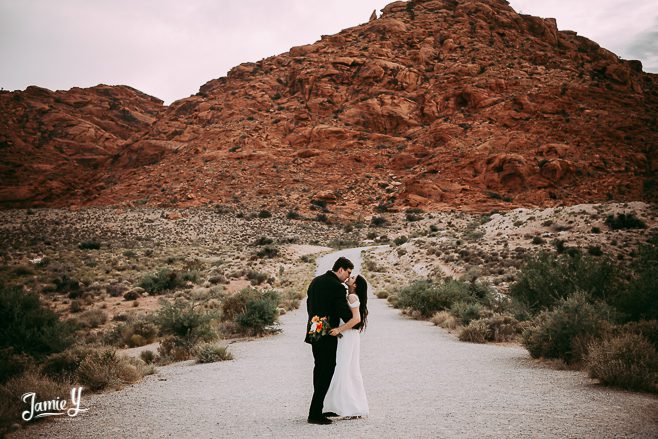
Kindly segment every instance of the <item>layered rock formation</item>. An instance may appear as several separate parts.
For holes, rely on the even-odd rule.
[[[123,137],[108,127],[90,133],[76,154],[94,156],[93,182],[87,177],[45,202],[54,205],[97,205],[130,203],[189,206],[210,203],[239,203],[256,208],[308,210],[312,206],[326,206],[338,215],[352,217],[378,210],[411,207],[470,210],[622,200],[652,199],[655,195],[655,176],[658,165],[658,76],[642,72],[639,61],[626,61],[571,31],[558,31],[555,20],[517,14],[504,0],[417,0],[390,3],[379,18],[274,57],[234,67],[227,76],[204,83],[197,95],[177,101],[163,109],[158,101],[135,92],[130,108],[138,122],[123,127]],[[20,169],[24,155],[13,154],[33,147],[44,114],[34,111],[22,120],[34,127],[28,139],[22,127],[7,131],[6,114],[27,92],[0,95],[3,111],[0,120],[0,135],[14,143],[1,149],[4,158],[14,160],[2,173],[3,182],[10,174],[15,189],[27,186]],[[28,193],[12,197],[4,190],[2,200],[29,203],[39,199]],[[53,171],[47,181],[60,186],[67,176]],[[98,122],[79,108],[77,119],[102,127]],[[121,120],[121,111],[116,111],[113,121]],[[101,148],[111,156],[102,161]]]
[[[28,87],[24,92],[0,92],[0,201],[6,205],[65,205],[76,199],[93,196],[88,185],[99,173],[109,160],[146,131],[163,108],[163,102],[129,87],[119,86],[113,87],[101,85],[89,89],[74,88],[66,92],[55,92],[35,86]],[[142,158],[134,157],[143,163]]]

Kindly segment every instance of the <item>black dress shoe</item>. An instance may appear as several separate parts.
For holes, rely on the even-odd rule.
[[[325,425],[332,424],[332,421],[326,417],[322,416],[323,417],[309,417],[307,420],[308,423],[321,425]]]
[[[328,417],[337,417],[341,416],[333,412],[325,412],[321,414],[323,415],[321,416]]]

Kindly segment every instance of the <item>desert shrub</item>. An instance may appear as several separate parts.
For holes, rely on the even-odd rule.
[[[266,273],[260,272],[256,270],[248,270],[246,274],[245,275],[252,285],[259,285],[266,281],[269,277],[270,276]]]
[[[261,236],[260,238],[255,241],[254,245],[259,246],[269,245],[273,243],[274,242],[273,239],[269,238],[270,237]]]
[[[156,273],[144,276],[139,284],[139,287],[152,294],[156,294],[175,289],[183,285],[184,282],[177,272],[167,268],[163,268]]]
[[[477,230],[471,229],[472,230],[467,230],[464,234],[465,238],[471,241],[476,241],[483,237],[485,234],[485,232],[481,230]]]
[[[394,239],[394,244],[398,246],[403,244],[407,242],[408,240],[409,239],[405,236],[403,235]]]
[[[658,321],[654,320],[642,320],[638,321],[632,321],[625,324],[616,326],[613,331],[614,335],[631,334],[640,335],[644,337],[653,344],[657,351],[658,349]]]
[[[399,298],[398,294],[389,294],[389,295],[386,299],[389,304],[395,308],[399,308]]]
[[[604,223],[614,230],[624,229],[647,228],[646,223],[637,217],[633,211],[628,213],[622,213],[615,215],[609,215],[606,219]]]
[[[113,349],[103,348],[99,349],[79,346],[50,356],[42,364],[41,371],[45,376],[64,383],[78,383],[93,390],[100,390],[110,386],[117,388],[122,384],[132,383],[141,378],[142,374],[139,368],[128,359],[124,357],[119,357]]]
[[[142,295],[137,291],[133,289],[126,292],[123,295],[124,300],[129,301],[133,301],[139,299]]]
[[[245,332],[250,333],[255,335],[264,333],[267,326],[272,325],[278,318],[277,306],[278,302],[278,292],[271,290],[263,293],[257,298],[251,298],[246,302],[244,311],[237,315],[235,320]]]
[[[390,294],[389,291],[385,290],[378,290],[375,294],[377,298],[384,299],[388,298],[389,294]]]
[[[83,305],[81,301],[77,299],[73,299],[75,300],[72,300],[69,306],[69,311],[72,313],[77,313],[82,311],[83,307]]]
[[[0,338],[0,350],[11,348],[16,355],[26,354],[40,360],[52,353],[62,351],[71,344],[74,328],[72,322],[62,322],[54,312],[42,304],[37,295],[24,293],[19,287],[8,287],[0,284]]]
[[[6,347],[0,350],[0,383],[4,382],[14,376],[19,375],[29,369],[34,363],[34,359],[29,355],[24,353],[16,352],[13,347]]]
[[[82,361],[77,370],[77,381],[84,386],[94,390],[99,390],[110,387],[117,388],[124,384],[129,384],[138,381],[142,376],[137,366],[131,363],[127,358],[117,356],[113,349],[99,349],[97,350],[90,350]]]
[[[641,335],[628,333],[622,335],[598,341],[591,344],[586,359],[586,367],[590,377],[598,379],[605,384],[635,390],[646,390],[655,391],[658,380],[658,354],[654,345]]]
[[[280,299],[279,305],[284,309],[288,311],[291,311],[299,308],[301,300],[304,298],[305,294],[299,291],[291,290],[286,290]]]
[[[73,347],[62,352],[56,353],[51,355],[45,359],[41,366],[41,371],[48,377],[65,382],[73,382],[75,378],[78,369],[90,351],[90,348],[78,347]]]
[[[484,343],[488,341],[499,342],[511,340],[515,338],[518,332],[518,321],[511,316],[498,314],[472,321],[460,332],[459,340],[463,341],[479,343]]]
[[[91,249],[96,250],[100,249],[101,245],[99,242],[95,241],[85,241],[80,243],[78,246],[81,249]]]
[[[215,285],[220,284],[228,284],[229,282],[225,275],[221,273],[219,273],[209,277],[208,280],[211,284]]]
[[[153,342],[158,334],[158,326],[149,319],[142,318],[144,319],[138,319],[132,322],[127,325],[132,333],[129,339],[128,346],[131,347],[137,346],[135,336],[141,337],[139,338],[140,345],[144,345]]]
[[[153,363],[155,359],[155,355],[153,351],[149,350],[145,350],[140,353],[140,359],[146,363],[147,364],[151,364]]]
[[[54,400],[58,398],[61,400],[67,400],[70,396],[70,386],[48,377],[44,375],[34,368],[31,368],[24,373],[13,377],[3,384],[0,385],[0,437],[4,437],[3,433],[3,429],[8,426],[21,420],[21,412],[25,409],[23,405],[19,403],[23,394],[27,391],[35,392],[40,400]]]
[[[402,289],[399,293],[397,303],[400,308],[409,308],[420,311],[422,316],[428,317],[439,311],[448,309],[452,303],[452,298],[441,292],[429,281],[417,281]]]
[[[142,336],[138,334],[134,334],[129,338],[128,342],[128,346],[133,347],[140,347],[145,345],[148,344],[147,340]]]
[[[450,313],[457,318],[459,323],[462,325],[467,326],[472,320],[476,320],[480,318],[483,311],[483,306],[479,303],[469,303],[460,301],[452,304],[450,308]]]
[[[603,303],[591,303],[586,293],[578,291],[566,299],[560,299],[555,308],[549,311],[543,311],[533,321],[533,326],[523,331],[523,343],[533,358],[541,357],[562,359],[568,364],[579,362],[586,353],[587,343],[603,336],[610,327],[609,321],[612,313],[609,307]]]
[[[431,281],[417,281],[408,286],[400,291],[397,300],[397,305],[401,308],[409,308],[419,311],[422,317],[426,318],[432,316],[435,312],[448,309],[456,302],[487,304],[490,300],[491,296],[491,290],[486,286],[479,283],[469,283],[450,279],[436,286]]]
[[[414,222],[419,221],[423,219],[423,216],[418,213],[407,211],[405,216],[407,221],[410,222]]]
[[[64,274],[62,276],[57,278],[53,279],[53,283],[55,284],[57,292],[69,292],[69,294],[80,290],[80,285],[78,280],[71,278],[68,275]]]
[[[550,308],[559,300],[568,297],[578,290],[583,291],[595,298],[604,300],[612,297],[618,292],[619,284],[615,267],[606,259],[601,259],[578,255],[574,257],[565,255],[557,257],[545,252],[540,253],[528,259],[522,267],[516,281],[510,287],[510,296],[528,306],[533,313]]]
[[[554,246],[557,253],[559,254],[563,254],[567,248],[565,243],[564,240],[558,239],[556,239],[552,241],[552,245]]]
[[[375,227],[382,227],[388,224],[388,222],[385,218],[377,216],[373,216],[370,224]]]
[[[532,239],[532,243],[536,245],[540,245],[545,243],[546,241],[540,236],[534,236]]]
[[[141,346],[153,342],[158,334],[159,328],[151,317],[143,316],[138,318],[132,317],[127,317],[125,322],[120,323],[105,335],[104,342],[118,347],[122,347],[126,346],[131,347]]]
[[[300,219],[301,217],[301,216],[298,212],[294,211],[289,211],[286,216],[289,219],[294,219],[292,220]]]
[[[127,288],[126,286],[119,284],[114,284],[106,286],[106,292],[112,297],[117,297],[121,295]]]
[[[272,217],[272,213],[267,210],[261,210],[260,212],[259,210],[258,217],[261,218],[268,218]]]
[[[631,279],[627,286],[621,290],[620,294],[614,298],[613,303],[624,315],[626,320],[658,320],[658,276],[655,275],[658,273],[658,235],[654,235],[644,244],[639,247],[637,256],[632,262],[632,266],[629,274]]]
[[[468,342],[477,343],[485,343],[488,329],[485,323],[479,320],[475,320],[470,323],[467,327],[463,328],[459,335],[459,340]]]
[[[200,275],[198,271],[196,270],[185,270],[179,273],[182,282],[187,282],[198,283],[199,281]]]
[[[199,341],[209,341],[214,339],[218,336],[213,329],[211,323],[217,316],[213,310],[207,310],[203,308],[202,302],[188,301],[177,299],[173,302],[161,301],[161,307],[155,315],[154,320],[158,326],[162,335],[170,335],[188,341],[192,346]]]
[[[107,322],[108,316],[106,312],[100,309],[95,308],[82,312],[77,318],[77,322],[79,327],[84,328],[96,328],[101,325]]]
[[[233,321],[237,316],[245,311],[247,302],[251,299],[258,299],[261,293],[257,290],[252,288],[245,288],[225,298],[222,303],[221,308],[222,316],[222,320],[227,321]]]
[[[593,256],[601,256],[603,255],[603,251],[601,250],[600,246],[588,246],[588,254],[592,255]]]
[[[442,328],[454,330],[458,327],[458,322],[456,318],[449,312],[445,311],[439,311],[432,316],[431,321],[433,324]]]
[[[276,247],[270,246],[266,246],[262,248],[256,253],[257,257],[262,258],[269,258],[269,259],[277,257],[279,255],[279,251]]]
[[[212,343],[202,343],[195,348],[196,359],[198,363],[210,363],[220,361],[232,360],[233,358],[232,354],[229,352],[227,347],[221,347],[216,345]]]
[[[509,315],[499,314],[495,314],[480,320],[487,328],[487,332],[485,338],[486,340],[495,342],[508,341],[514,339],[519,332],[519,328],[518,321],[513,317]]]
[[[497,296],[495,300],[492,301],[491,308],[494,313],[513,316],[518,322],[532,320],[533,316],[528,306],[520,301],[514,300],[507,295],[502,296]]]
[[[176,361],[182,361],[190,359],[193,355],[194,345],[191,341],[183,338],[169,335],[160,340],[158,350],[158,362],[164,364]]]

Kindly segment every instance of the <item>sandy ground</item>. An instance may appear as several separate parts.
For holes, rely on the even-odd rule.
[[[232,344],[233,361],[201,365],[185,362],[159,368],[159,372],[137,384],[113,393],[83,395],[83,405],[90,410],[75,417],[39,423],[12,434],[12,438],[52,438],[129,437],[152,438],[283,437],[362,437],[385,438],[408,437],[514,438],[522,437],[563,438],[658,438],[658,396],[613,390],[596,385],[581,372],[540,368],[521,347],[464,343],[426,322],[409,320],[374,296],[369,302],[370,314],[368,329],[362,336],[362,370],[371,412],[368,418],[356,420],[340,420],[329,426],[307,425],[306,416],[312,392],[312,356],[310,346],[304,344],[305,306],[281,317],[283,332],[277,336]],[[343,251],[319,258],[319,272],[328,269],[339,253],[356,260],[357,251]]]

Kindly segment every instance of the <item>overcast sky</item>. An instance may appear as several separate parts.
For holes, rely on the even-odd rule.
[[[0,0],[0,87],[10,90],[23,89],[29,85],[37,85],[54,90],[93,86],[97,84],[125,84],[162,99],[167,103],[196,93],[201,85],[211,79],[223,76],[233,66],[288,51],[290,47],[315,42],[323,34],[334,34],[345,28],[366,22],[373,10],[383,8],[391,0],[55,0]],[[645,71],[658,72],[658,0],[511,0],[510,4],[519,12],[557,19],[559,29],[577,31],[624,58],[642,60]]]

